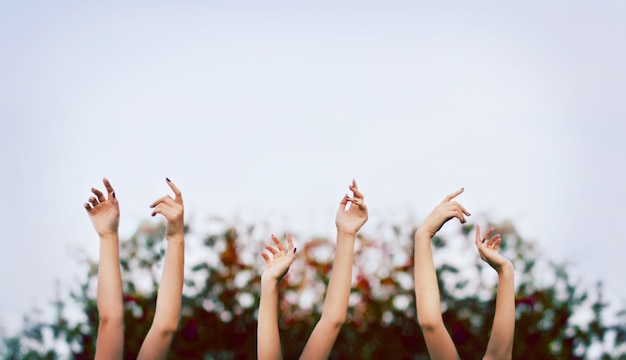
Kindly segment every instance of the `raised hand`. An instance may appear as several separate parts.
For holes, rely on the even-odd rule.
[[[268,254],[264,252],[261,254],[265,261],[266,265],[262,275],[262,280],[272,280],[279,282],[284,277],[295,258],[295,254],[296,248],[295,248],[291,237],[289,233],[286,234],[287,242],[287,249],[275,235],[270,236],[277,247],[265,246],[265,249],[270,253]]]
[[[94,195],[84,206],[96,231],[100,238],[100,256],[98,266],[97,299],[97,305],[99,318],[98,331],[96,346],[95,359],[123,359],[123,335],[124,323],[122,286],[119,256],[119,242],[118,231],[120,214],[118,202],[111,184],[107,179],[103,177],[103,183],[107,192],[107,197],[99,190],[94,188],[90,189]]]
[[[116,235],[118,231],[120,213],[118,200],[116,199],[114,190],[109,181],[105,178],[103,178],[103,183],[107,192],[107,197],[99,190],[95,188],[90,189],[95,196],[90,197],[88,202],[84,203],[84,207],[86,210],[96,231],[100,237],[104,237],[108,235]]]
[[[512,263],[497,251],[501,242],[501,235],[497,234],[490,238],[494,232],[494,228],[491,228],[481,237],[480,225],[476,225],[476,230],[475,243],[481,258],[497,271],[499,282],[496,298],[496,305],[492,329],[486,352],[484,359],[511,359],[513,343],[515,323],[515,304],[514,273]]]
[[[435,208],[424,221],[418,231],[427,233],[432,238],[446,222],[453,218],[457,218],[463,225],[466,221],[465,216],[469,216],[471,215],[462,205],[455,201],[452,200],[464,191],[464,187],[455,192],[448,195]]]
[[[495,231],[493,227],[488,230],[485,235],[481,237],[480,225],[476,225],[476,230],[475,243],[482,260],[486,262],[499,273],[501,272],[503,268],[510,266],[512,267],[512,262],[499,253],[498,249],[501,242],[501,235],[497,234],[490,238],[490,237]]]
[[[353,192],[353,198],[346,194],[341,201],[339,207],[336,217],[336,224],[338,232],[352,236],[356,236],[356,234],[363,225],[368,220],[368,213],[366,205],[364,203],[364,199],[363,195],[359,190],[354,179],[348,189]]]
[[[183,235],[184,233],[184,209],[182,196],[181,192],[173,182],[167,178],[166,179],[167,183],[174,193],[175,197],[173,199],[169,194],[157,200],[149,206],[153,209],[152,216],[159,214],[163,215],[167,219],[166,236]]]

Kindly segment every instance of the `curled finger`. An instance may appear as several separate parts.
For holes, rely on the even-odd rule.
[[[355,180],[353,178],[353,181],[349,188],[353,193],[355,198],[357,198],[363,200],[364,200],[364,196],[360,190],[359,190]]]
[[[468,216],[472,216],[471,215],[464,207],[464,206],[459,203],[455,201],[454,200],[454,204],[458,206],[461,211],[462,211],[464,215]]]
[[[99,202],[103,202],[107,200],[106,199],[101,191],[95,188],[91,188],[92,193],[97,197]]]
[[[156,206],[160,203],[167,203],[171,204],[175,202],[174,201],[169,194],[158,199],[152,203],[149,207],[152,208]]]
[[[274,255],[274,256],[279,254],[279,252],[274,248],[266,245],[265,248],[267,250]]]
[[[89,201],[93,207],[95,207],[99,204],[98,200],[94,197],[91,197],[89,200]]]

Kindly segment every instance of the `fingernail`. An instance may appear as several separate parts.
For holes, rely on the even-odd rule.
[[[113,199],[114,198],[116,197],[115,192],[112,193],[112,194]]]
[[[295,247],[293,252],[296,253],[297,247],[296,249]]]
[[[166,177],[166,181],[168,182],[172,182],[171,181],[170,179]]]

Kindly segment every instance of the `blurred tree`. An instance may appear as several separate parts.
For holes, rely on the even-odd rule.
[[[180,326],[171,351],[171,359],[256,359],[256,312],[259,304],[260,276],[263,266],[260,253],[270,231],[262,226],[233,225],[214,219],[207,234],[187,233],[187,270]],[[626,358],[626,314],[604,300],[601,284],[589,290],[571,279],[564,265],[554,264],[539,253],[531,243],[523,240],[510,222],[494,225],[503,235],[502,251],[516,266],[517,316],[513,359],[541,359]],[[412,263],[414,225],[379,225],[374,236],[360,236],[357,244],[353,285],[347,322],[333,348],[332,359],[427,359],[428,355],[415,315]],[[444,319],[463,359],[479,359],[485,351],[493,317],[496,273],[480,261],[473,244],[473,225],[465,225],[455,234],[433,238]],[[75,290],[65,297],[58,295],[51,307],[52,320],[44,320],[40,313],[25,318],[22,330],[14,336],[4,336],[0,345],[0,354],[6,359],[53,359],[71,356],[76,359],[93,359],[98,317],[95,298],[97,262],[86,257],[86,276]],[[286,359],[297,358],[321,313],[321,308],[334,253],[334,243],[316,237],[302,245],[297,236],[298,256],[281,287],[280,326],[283,351]],[[123,273],[125,313],[125,353],[127,358],[135,358],[153,319],[163,249],[164,227],[146,223],[128,240],[122,242],[120,254]]]

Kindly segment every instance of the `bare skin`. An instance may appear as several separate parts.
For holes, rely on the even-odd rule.
[[[463,206],[453,200],[465,190],[461,189],[444,198],[435,208],[416,232],[414,245],[415,261],[414,275],[415,279],[416,306],[419,324],[423,332],[431,359],[459,359],[458,353],[450,335],[446,329],[442,318],[439,291],[432,255],[431,240],[436,233],[447,221],[456,218],[462,223],[466,222],[465,217],[471,215]],[[475,242],[481,259],[488,263],[498,273],[499,283],[496,301],[496,310],[492,332],[484,359],[510,359],[512,355],[512,350],[515,315],[513,273],[512,263],[497,252],[502,237],[498,233],[490,238],[494,231],[493,227],[482,238],[480,234],[480,227],[477,225]]]
[[[121,272],[119,258],[119,238],[118,231],[120,211],[119,204],[112,186],[105,177],[103,181],[107,193],[107,197],[99,189],[91,188],[93,195],[84,205],[94,228],[100,239],[100,257],[98,271],[97,302],[99,321],[95,359],[123,359],[123,332],[124,328]]]
[[[98,276],[98,288],[97,303],[100,320],[96,345],[96,359],[123,359],[123,332],[124,328],[123,313],[122,285],[119,258],[119,205],[112,187],[106,177],[103,182],[107,191],[108,198],[99,190],[91,189],[94,195],[84,206],[100,239],[100,258]],[[162,214],[167,220],[166,232],[167,246],[164,269],[158,292],[155,317],[138,355],[138,359],[166,359],[178,323],[182,296],[184,256],[184,210],[181,192],[168,178],[167,183],[175,194],[174,198],[168,195],[157,200],[150,206],[153,210],[152,215]]]
[[[336,217],[337,237],[337,245],[334,263],[324,303],[322,315],[306,344],[300,359],[327,359],[346,317],[351,284],[352,269],[356,234],[367,220],[368,214],[363,195],[359,190],[355,181],[348,187],[353,193],[353,197],[346,195],[340,202]],[[288,246],[284,247],[277,238],[273,237],[275,247],[265,247],[269,254],[262,254],[266,264],[266,268],[262,276],[262,291],[259,312],[258,337],[258,358],[262,360],[269,359],[282,359],[282,355],[278,327],[278,283],[287,272],[295,257],[295,249],[289,234],[287,238]]]

